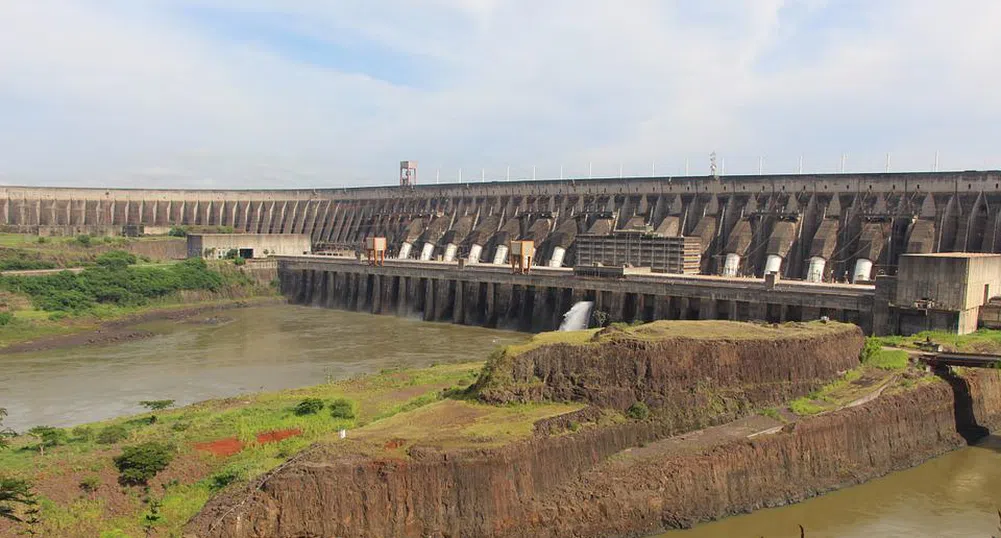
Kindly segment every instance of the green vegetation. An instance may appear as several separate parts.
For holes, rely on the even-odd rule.
[[[964,335],[938,331],[924,331],[911,336],[885,336],[876,338],[882,345],[887,346],[910,349],[920,349],[920,345],[929,340],[934,343],[942,345],[945,350],[949,351],[979,353],[1001,353],[1001,330],[987,329],[980,329],[972,333]]]
[[[783,421],[783,420],[778,410],[774,408],[767,408],[761,409],[757,413],[763,416],[774,419],[774,420]]]
[[[331,403],[330,407],[331,411],[331,415],[333,418],[344,419],[352,419],[356,417],[353,405],[349,400],[342,398],[338,398]]]
[[[89,247],[91,244],[91,235],[78,235],[76,238],[76,242],[81,246],[85,247]]]
[[[125,426],[121,424],[114,424],[101,429],[96,438],[96,442],[99,444],[109,445],[118,443],[128,438],[129,432]]]
[[[878,337],[865,337],[864,345],[860,353],[860,363],[867,363],[873,356],[882,350],[883,344]]]
[[[74,434],[66,445],[48,448],[44,458],[33,449],[35,440],[20,436],[11,440],[13,449],[0,453],[0,468],[27,480],[37,480],[45,492],[68,488],[81,494],[66,500],[42,499],[44,520],[40,527],[42,535],[60,536],[60,529],[73,528],[82,536],[143,536],[146,515],[157,515],[156,536],[179,536],[181,527],[220,489],[238,487],[285,462],[291,456],[317,442],[327,442],[325,449],[381,457],[408,458],[407,447],[417,444],[444,447],[493,448],[533,435],[535,421],[579,409],[583,405],[543,404],[492,406],[469,400],[446,399],[443,395],[469,386],[483,363],[441,365],[419,370],[387,370],[379,374],[299,389],[205,402],[183,408],[162,410],[152,425],[140,417],[125,417],[86,427],[97,434],[89,437]],[[159,456],[169,453],[174,459],[157,478],[171,477],[153,489],[156,496],[106,485],[108,480],[81,484],[89,476],[104,476],[109,470],[136,469],[122,477],[132,483],[159,468]],[[295,410],[301,402],[314,400],[322,403],[315,413],[300,416]],[[172,451],[144,449],[140,458],[135,449],[148,443],[176,447]],[[337,431],[348,428],[351,444],[339,442]],[[213,446],[235,445],[237,452],[215,453]],[[115,442],[107,443],[108,432],[117,432]],[[350,412],[353,418],[333,417],[335,410],[341,415]],[[90,486],[98,489],[93,495],[84,494]]]
[[[10,312],[0,312],[0,326],[6,326],[10,324],[14,319],[14,314]]]
[[[122,269],[130,265],[135,265],[138,261],[135,255],[123,250],[113,250],[98,256],[95,261],[98,265],[110,269]]]
[[[232,234],[236,230],[231,226],[192,225],[186,225],[184,226],[172,226],[168,232],[168,236],[175,237],[185,237],[189,234]]]
[[[16,432],[8,427],[4,426],[3,422],[7,414],[6,408],[0,408],[0,451],[9,447],[9,439],[16,436]]]
[[[865,365],[885,370],[899,370],[907,368],[909,364],[909,356],[907,352],[902,350],[885,350],[881,349],[862,362]]]
[[[42,259],[40,255],[21,250],[10,250],[4,249],[0,255],[0,271],[42,270],[47,269],[52,269],[58,267],[55,262]]]
[[[18,506],[31,507],[36,503],[32,490],[30,482],[21,479],[5,478],[0,477],[0,518],[6,519],[19,522],[24,521],[17,514]]]
[[[38,448],[40,454],[44,456],[45,448],[64,445],[68,442],[69,437],[65,430],[48,426],[37,426],[30,429],[27,434],[39,440]]]
[[[166,468],[174,458],[175,448],[168,444],[150,441],[134,446],[125,447],[121,455],[114,458],[114,463],[120,474],[119,479],[122,484],[129,485],[144,485],[157,474]]]
[[[139,404],[153,412],[167,409],[171,407],[175,404],[175,400],[171,399],[165,399],[161,400],[154,400],[140,401]],[[149,420],[150,423],[155,423],[157,420],[157,416],[155,413],[151,413]]]
[[[300,416],[312,415],[317,413],[324,408],[324,402],[318,398],[306,398],[297,404],[293,410],[295,415]]]
[[[626,416],[635,420],[643,420],[649,417],[650,411],[648,406],[643,402],[636,402],[629,407],[626,411]]]
[[[79,486],[81,490],[88,493],[92,493],[98,490],[100,486],[100,478],[96,476],[93,475],[82,478]]]
[[[0,289],[27,294],[38,309],[51,312],[58,311],[77,313],[85,312],[100,304],[109,304],[119,306],[138,306],[147,304],[150,299],[161,297],[180,290],[219,290],[226,282],[223,275],[208,268],[204,260],[193,258],[178,264],[166,267],[142,267],[102,266],[88,269],[76,274],[66,271],[56,274],[37,276],[10,276],[0,277]]]

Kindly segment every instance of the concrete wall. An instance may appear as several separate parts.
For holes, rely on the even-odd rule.
[[[498,247],[523,237],[537,240],[537,261],[549,260],[555,248],[566,248],[565,266],[574,264],[573,232],[589,231],[600,221],[611,230],[644,225],[699,237],[703,244],[702,271],[719,274],[728,243],[742,248],[741,273],[762,276],[768,255],[781,257],[781,275],[787,278],[804,278],[810,256],[825,257],[824,278],[849,273],[861,256],[871,260],[877,269],[891,275],[901,254],[910,252],[1001,252],[1001,171],[929,173],[790,175],[723,177],[680,177],[549,180],[345,189],[227,191],[0,187],[0,226],[116,226],[139,222],[148,227],[178,225],[221,225],[252,233],[308,234],[314,242],[360,246],[366,237],[377,235],[388,237],[391,255],[408,240],[417,254],[431,248],[436,258],[453,242],[462,256],[478,244],[481,260],[492,260]],[[473,229],[479,233],[450,233]]]
[[[309,236],[301,234],[189,234],[187,238],[187,247],[188,257],[202,257],[218,259],[224,258],[230,250],[252,249],[253,258],[262,258],[274,255],[299,255],[311,253],[311,244]]]
[[[895,301],[897,305],[904,307],[912,306],[916,302],[931,299],[934,303],[934,308],[957,311],[966,311],[981,306],[985,301],[985,286],[988,291],[988,297],[1001,292],[1001,255],[994,255],[970,253],[954,253],[948,254],[903,255],[899,267]]]

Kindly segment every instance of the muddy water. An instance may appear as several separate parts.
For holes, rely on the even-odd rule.
[[[167,321],[145,324],[138,327],[155,332],[156,337],[106,346],[83,346],[58,350],[0,356],[0,406],[8,409],[7,425],[19,430],[35,425],[66,426],[139,412],[137,401],[155,399],[176,399],[179,405],[252,391],[273,390],[304,386],[400,366],[417,367],[438,363],[483,360],[496,345],[524,340],[523,334],[398,318],[293,306],[272,306],[218,312],[186,321]]]
[[[1001,537],[997,510],[1001,508],[1001,437],[995,436],[978,446],[955,451],[912,469],[892,474],[866,484],[830,493],[796,505],[760,511],[698,526],[690,530],[665,533],[658,538],[762,537],[775,538],[800,537],[799,524],[805,528],[807,538],[864,538]]]

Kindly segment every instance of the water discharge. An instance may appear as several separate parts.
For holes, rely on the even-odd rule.
[[[594,303],[590,301],[580,301],[575,304],[564,314],[564,318],[559,328],[560,331],[570,331],[583,330],[587,329],[592,308]]]

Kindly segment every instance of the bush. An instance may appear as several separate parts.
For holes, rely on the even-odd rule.
[[[37,243],[39,244],[43,244],[47,243],[47,238],[43,236],[39,236],[37,239]]]
[[[11,312],[0,312],[0,326],[5,326],[10,324],[14,319],[14,314]]]
[[[882,342],[876,337],[866,337],[865,340],[864,345],[860,353],[860,362],[865,363],[871,359],[876,354],[882,350]]]
[[[246,265],[247,262],[245,258],[242,257],[238,257],[233,260],[235,265],[237,266],[241,266]]]
[[[348,399],[340,398],[333,401],[330,406],[331,410],[331,416],[335,418],[346,419],[351,419],[355,418],[355,412],[352,404]]]
[[[294,414],[298,416],[303,416],[315,414],[324,408],[324,403],[321,399],[315,398],[306,398],[296,405],[293,410]]]
[[[86,492],[91,493],[97,491],[101,484],[99,476],[95,476],[91,475],[83,478],[79,484],[80,489]]]
[[[909,364],[909,357],[908,353],[902,350],[879,350],[865,361],[866,365],[885,370],[896,370],[906,368]]]
[[[94,434],[92,428],[88,426],[77,426],[70,431],[74,439],[78,441],[87,442],[91,441],[94,437]]]
[[[648,406],[643,402],[637,402],[632,405],[626,410],[626,416],[633,419],[638,420],[643,420],[648,417],[650,412]]]
[[[121,269],[133,264],[137,263],[136,256],[126,251],[120,250],[112,250],[97,257],[95,261],[98,265],[112,269]]]
[[[168,232],[168,236],[177,237],[186,237],[188,232],[186,227],[182,226],[175,226],[170,228]]]
[[[124,448],[121,455],[114,458],[114,463],[119,472],[119,481],[125,485],[144,485],[157,474],[168,466],[173,459],[175,450],[173,446],[157,442],[147,442],[141,444]]]
[[[40,453],[44,455],[44,449],[50,447],[60,446],[68,443],[68,435],[66,431],[62,429],[49,426],[37,426],[29,429],[28,434],[40,440],[38,448]]]
[[[91,244],[91,236],[87,235],[79,235],[74,239],[78,244],[85,247],[89,247]]]
[[[97,434],[96,442],[100,444],[113,444],[121,442],[128,438],[129,432],[125,426],[121,425],[112,425],[104,428]]]
[[[209,479],[209,487],[211,491],[217,491],[223,489],[241,478],[241,474],[239,471],[232,469],[227,469],[214,474]]]

